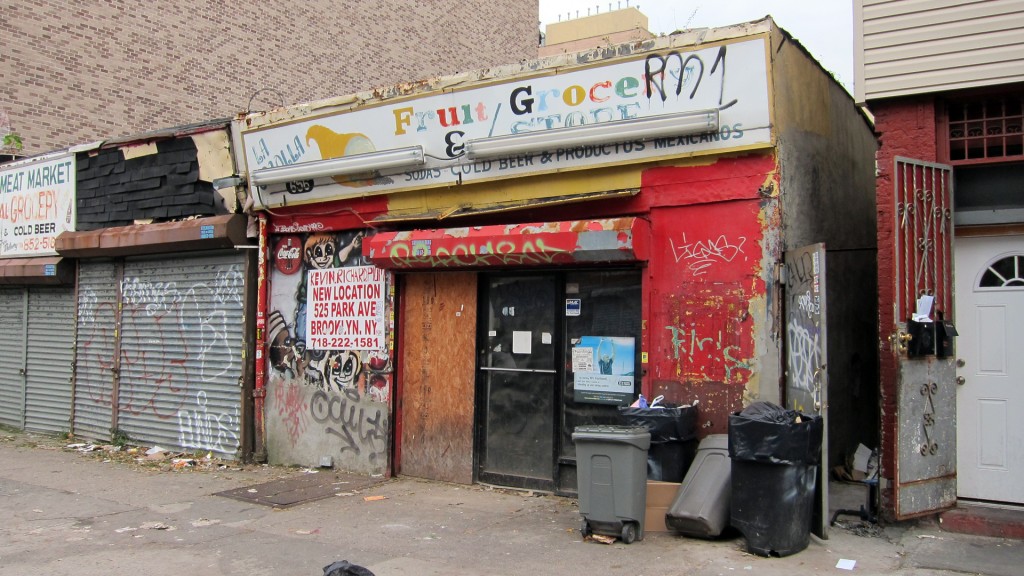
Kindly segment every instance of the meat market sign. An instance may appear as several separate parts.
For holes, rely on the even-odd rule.
[[[393,192],[407,189],[458,184],[617,164],[763,145],[770,143],[767,68],[763,37],[686,52],[664,50],[647,53],[638,59],[585,68],[551,69],[546,76],[510,77],[508,81],[403,100],[385,100],[382,104],[243,131],[242,136],[248,172],[421,145],[427,162],[412,169],[375,170],[343,177],[324,177],[265,186],[256,191],[257,204],[267,207]],[[571,143],[544,150],[473,160],[466,155],[466,141],[706,110],[718,110],[718,129],[699,134],[649,139],[628,139],[576,145]]]
[[[0,257],[18,257],[56,255],[55,239],[62,231],[74,231],[76,178],[74,155],[67,154],[24,161],[0,169]]]

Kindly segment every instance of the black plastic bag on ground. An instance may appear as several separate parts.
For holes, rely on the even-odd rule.
[[[697,406],[677,406],[669,404],[662,404],[655,408],[619,407],[620,414],[624,420],[625,425],[645,427],[651,433],[651,444],[692,440],[697,437]]]
[[[823,431],[823,421],[820,416],[804,414],[766,402],[756,402],[740,412],[729,416],[728,436],[730,457],[736,460],[775,464],[799,464],[816,465],[820,462]]]
[[[324,567],[324,576],[375,576],[372,572],[364,567],[352,564],[345,560],[335,562],[328,566]]]

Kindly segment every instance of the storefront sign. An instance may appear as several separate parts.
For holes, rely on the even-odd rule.
[[[373,266],[346,267],[309,270],[307,279],[306,326],[307,348],[319,350],[382,350],[386,348],[385,321],[386,272]]]
[[[65,231],[73,231],[75,224],[75,205],[76,177],[74,156],[70,154],[18,164],[10,168],[0,170],[0,257],[56,255],[55,246],[56,236]]]
[[[634,397],[635,368],[635,338],[599,336],[583,336],[572,350],[572,365],[574,393],[574,401],[580,402],[604,404],[627,405]]]
[[[645,58],[564,72],[551,69],[549,75],[516,78],[482,87],[444,93],[246,131],[242,136],[249,171],[420,145],[424,150],[428,162],[414,170],[364,173],[356,176],[274,185],[258,190],[257,201],[265,207],[392,192],[400,190],[475,182],[599,166],[645,161],[659,158],[769,144],[770,138],[765,40],[759,38],[686,52],[667,50],[649,53]],[[468,140],[711,109],[719,110],[719,128],[715,133],[631,141],[563,146],[559,148],[473,162],[465,157],[465,144]]]

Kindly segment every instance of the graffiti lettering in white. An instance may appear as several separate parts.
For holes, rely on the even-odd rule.
[[[179,428],[179,443],[182,448],[200,450],[208,450],[220,453],[233,454],[238,451],[239,445],[238,431],[239,427],[239,406],[235,403],[232,413],[223,412],[219,413],[211,411],[208,407],[208,399],[205,391],[200,390],[196,395],[195,403],[197,408],[190,410],[179,410],[178,414]]]
[[[788,368],[791,378],[792,386],[796,389],[814,393],[816,374],[821,363],[818,333],[813,333],[804,326],[791,319],[788,326],[788,341],[790,348],[788,356]]]
[[[669,241],[676,263],[686,260],[689,268],[694,276],[705,274],[707,268],[718,262],[730,262],[743,252],[743,247],[746,241],[746,237],[740,237],[734,241],[730,241],[725,235],[721,235],[716,239],[709,239],[705,241],[689,242],[684,232],[682,242],[678,244]]]
[[[231,340],[241,338],[228,310],[242,308],[244,291],[241,265],[216,265],[216,274],[201,274],[213,280],[190,283],[160,280],[161,277],[186,278],[198,276],[194,267],[166,265],[140,277],[127,276],[121,283],[123,337],[120,360],[121,372],[120,399],[122,411],[135,415],[150,411],[160,419],[179,417],[195,391],[211,384],[225,384],[224,380],[240,370],[241,346]]]
[[[808,291],[803,294],[798,294],[798,308],[801,312],[806,314],[809,319],[820,314],[820,296],[814,296]]]

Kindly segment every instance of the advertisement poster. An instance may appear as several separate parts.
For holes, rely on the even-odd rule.
[[[631,401],[634,395],[635,373],[635,339],[630,337],[583,336],[574,345],[572,351],[572,368],[574,383],[574,401],[580,402],[604,404],[625,405]]]
[[[382,350],[386,348],[385,331],[385,306],[386,272],[374,266],[355,266],[349,267],[308,270],[307,283],[306,324],[307,348],[318,350]]]

